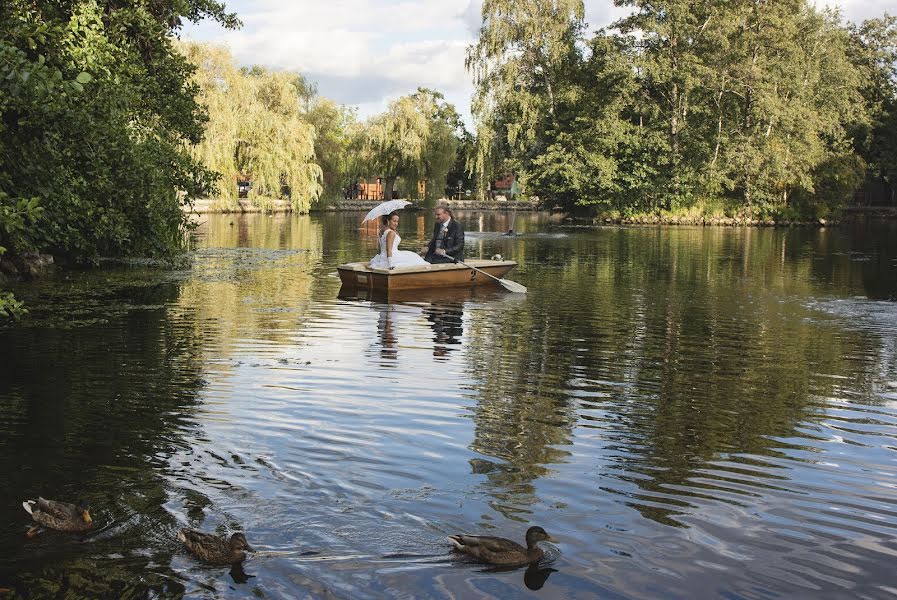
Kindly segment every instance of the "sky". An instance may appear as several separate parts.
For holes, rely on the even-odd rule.
[[[210,21],[188,26],[182,35],[186,39],[219,43],[229,47],[240,66],[258,64],[272,69],[298,71],[317,83],[319,93],[340,103],[355,106],[363,118],[384,110],[389,101],[426,86],[443,93],[469,123],[469,103],[473,88],[471,79],[464,66],[466,48],[473,42],[480,24],[480,0],[225,0],[229,10],[236,12],[243,22],[241,30],[229,31]],[[895,11],[894,0],[819,0],[819,5],[826,4],[840,8],[845,18],[857,21]],[[628,12],[613,5],[613,0],[585,0],[587,22],[592,30],[608,25]]]

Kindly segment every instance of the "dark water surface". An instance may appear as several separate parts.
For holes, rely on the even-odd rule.
[[[375,238],[358,230],[359,215],[205,217],[185,268],[164,270],[137,265],[61,275],[15,288],[32,313],[0,334],[0,597],[67,598],[517,598],[887,598],[897,594],[897,234],[894,223],[822,230],[564,228],[537,214],[517,217],[518,238],[499,237],[509,225],[506,215],[472,213],[460,216],[468,231],[468,257],[503,255],[521,262],[510,277],[530,288],[525,298],[496,291],[440,293],[392,305],[339,298],[335,265],[375,254]],[[447,533],[488,532],[520,540],[530,524],[542,525],[558,541],[545,568],[496,572],[448,557]],[[224,532],[244,529],[257,552],[240,572],[202,565],[186,554],[174,538],[183,525]],[[86,536],[47,532],[28,541],[22,499],[37,496],[90,500],[97,529]],[[400,229],[408,249],[419,245],[433,218],[407,213]]]

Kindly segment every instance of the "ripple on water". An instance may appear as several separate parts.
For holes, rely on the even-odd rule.
[[[392,304],[336,299],[340,281],[330,276],[337,262],[373,253],[374,245],[347,215],[210,217],[185,268],[159,272],[143,267],[75,275],[69,283],[37,284],[21,292],[33,309],[31,320],[0,330],[0,469],[10,489],[90,499],[99,528],[87,538],[47,537],[26,543],[22,509],[2,508],[0,586],[48,590],[69,584],[72,597],[91,597],[86,589],[110,589],[137,597],[530,598],[534,590],[549,597],[668,598],[721,597],[888,597],[891,587],[897,530],[897,304],[867,299],[855,282],[874,280],[891,263],[868,259],[872,252],[849,253],[849,238],[808,232],[600,228],[557,231],[537,218],[519,217],[524,236],[472,235],[471,254],[504,254],[522,262],[514,277],[530,289],[527,295],[484,294]],[[496,571],[451,558],[445,536],[459,531],[488,533],[521,540],[530,524],[543,525],[558,542],[540,568]],[[173,536],[183,525],[224,533],[244,530],[258,553],[237,573],[202,565],[184,553]],[[505,232],[510,224],[495,215],[468,222],[486,231]],[[429,228],[408,218],[403,237],[416,244]]]

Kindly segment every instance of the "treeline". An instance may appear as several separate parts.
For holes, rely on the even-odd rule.
[[[205,44],[182,44],[181,51],[197,69],[194,79],[199,88],[199,100],[209,111],[205,137],[191,149],[192,156],[206,168],[221,175],[216,195],[226,204],[237,201],[237,181],[250,183],[247,198],[262,205],[274,198],[288,198],[294,209],[301,212],[338,198],[357,181],[381,178],[387,198],[398,185],[403,193],[417,198],[419,181],[426,180],[427,196],[442,196],[448,172],[460,161],[458,150],[464,129],[457,111],[436,91],[424,89],[391,102],[386,111],[361,122],[353,110],[318,95],[316,85],[300,74],[270,70],[257,66],[239,68],[226,48]]]
[[[888,15],[856,25],[843,23],[838,12],[818,9],[805,0],[650,0],[617,0],[616,5],[630,7],[634,12],[608,29],[586,34],[582,0],[487,0],[483,6],[483,24],[478,41],[469,49],[468,64],[478,85],[473,108],[478,127],[474,164],[483,185],[496,173],[515,172],[528,193],[567,208],[585,204],[623,214],[699,211],[768,217],[823,216],[844,204],[867,177],[897,185],[897,19]]]

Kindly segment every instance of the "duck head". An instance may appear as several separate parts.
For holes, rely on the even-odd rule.
[[[230,537],[229,545],[232,552],[239,552],[248,551],[253,552],[254,550],[249,544],[243,533],[235,533]]]
[[[534,547],[537,542],[544,541],[554,541],[544,529],[538,526],[533,526],[528,529],[526,533],[526,540],[528,547]]]
[[[82,499],[78,501],[77,505],[77,509],[81,517],[85,523],[92,523],[92,519],[90,513],[90,506],[88,502]]]

